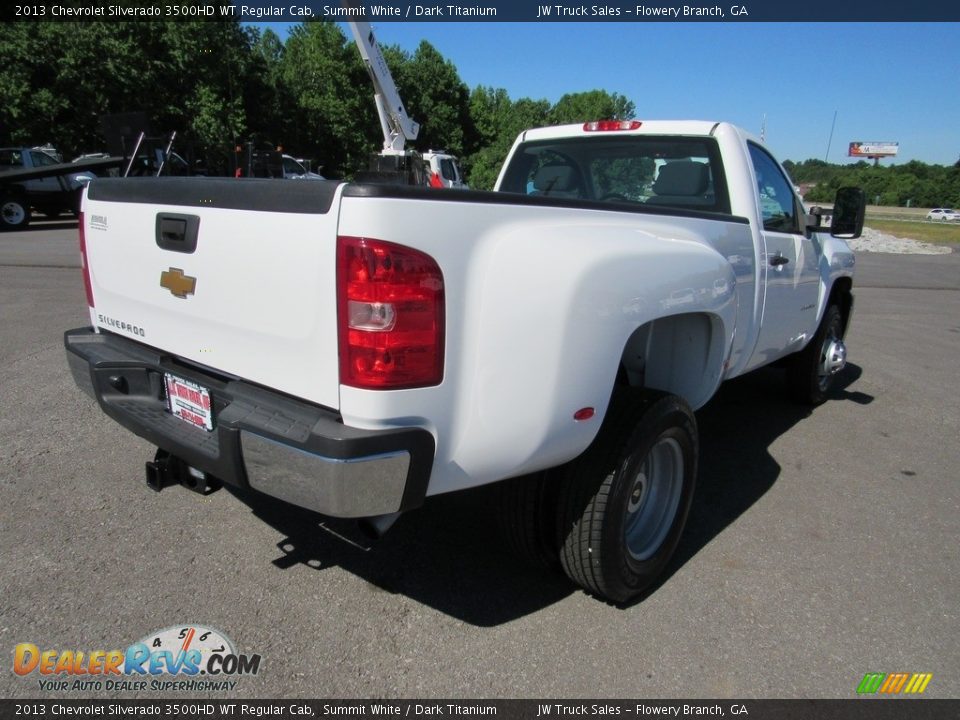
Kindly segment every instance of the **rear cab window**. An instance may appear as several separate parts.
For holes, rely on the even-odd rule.
[[[516,151],[499,190],[533,196],[573,199],[730,214],[730,204],[718,146],[714,138],[677,136],[630,136],[612,137],[577,137],[524,143]]]

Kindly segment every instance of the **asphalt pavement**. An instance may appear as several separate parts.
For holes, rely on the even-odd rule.
[[[273,501],[224,490],[203,497],[177,486],[155,494],[144,483],[144,462],[152,458],[151,446],[116,425],[74,386],[65,362],[61,333],[87,322],[74,223],[39,223],[24,232],[0,234],[0,649],[9,659],[20,642],[60,651],[118,651],[165,628],[197,625],[222,631],[241,653],[262,656],[258,674],[238,677],[231,691],[181,692],[43,689],[37,672],[21,677],[0,669],[0,696],[18,698],[118,697],[567,698],[854,697],[865,672],[932,672],[925,696],[960,698],[960,483],[960,384],[960,253],[942,256],[864,255],[858,257],[855,316],[848,340],[851,359],[835,398],[812,412],[789,404],[779,370],[764,370],[728,383],[698,415],[702,444],[699,487],[687,533],[664,581],[639,603],[616,608],[575,589],[564,578],[518,564],[496,533],[490,493],[484,489],[437,498],[401,519],[385,538],[372,546],[353,528]]]

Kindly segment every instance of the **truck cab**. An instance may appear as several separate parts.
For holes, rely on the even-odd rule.
[[[469,189],[460,166],[456,157],[441,150],[431,150],[422,155],[423,161],[428,165],[431,184],[436,187],[460,189]]]
[[[284,179],[297,179],[320,180],[325,178],[321,175],[311,171],[306,168],[303,161],[286,154],[282,154],[282,170]]]

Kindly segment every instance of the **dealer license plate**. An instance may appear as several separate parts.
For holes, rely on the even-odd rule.
[[[213,415],[210,391],[197,384],[169,373],[165,373],[165,380],[168,408],[173,415],[192,425],[209,431],[213,431]]]

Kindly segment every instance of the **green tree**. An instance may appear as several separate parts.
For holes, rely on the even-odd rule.
[[[276,133],[281,140],[290,134],[292,125],[291,119],[294,99],[283,79],[283,70],[285,50],[284,44],[273,30],[268,28],[262,32],[254,28],[251,32],[251,47],[247,68],[244,101],[248,133],[260,136],[271,136]]]
[[[469,91],[460,78],[456,67],[442,56],[429,42],[422,41],[412,56],[393,46],[382,48],[401,97],[410,116],[421,124],[418,137],[412,146],[419,150],[442,149],[459,156],[473,149],[471,145],[472,140]]]
[[[335,23],[327,21],[309,21],[293,28],[286,42],[281,64],[281,81],[292,98],[290,136],[282,139],[285,147],[296,147],[301,152],[313,154],[325,168],[325,174],[332,176],[348,174],[365,163],[366,157],[373,148],[371,141],[371,124],[376,122],[369,79],[358,54]]]
[[[604,90],[595,89],[590,91],[566,94],[554,105],[549,113],[550,124],[580,123],[608,119],[622,120],[634,117],[635,113],[635,104],[624,96],[617,93],[610,93]]]
[[[102,149],[103,140],[98,138],[98,116],[130,97],[135,81],[131,76],[140,70],[137,66],[128,74],[108,83],[106,77],[132,61],[140,59],[140,55],[124,25],[109,33],[104,23],[8,23],[0,37],[0,90],[5,100],[0,106],[0,141],[4,144],[29,145],[51,142],[66,156],[83,150]],[[99,74],[90,71],[99,64],[104,68]]]
[[[864,161],[846,165],[829,164],[822,161],[810,159],[799,163],[790,163],[790,172],[795,182],[816,184],[806,195],[807,200],[818,202],[832,202],[836,189],[842,186],[857,186],[864,189],[869,203],[878,202],[883,205],[926,207],[957,204],[960,199],[960,168],[928,164],[917,161],[911,161],[900,165],[876,166]]]
[[[479,149],[467,158],[469,185],[476,189],[492,189],[501,167],[517,135],[524,129],[546,125],[551,106],[548,101],[523,98],[514,102],[510,100],[505,90],[477,87],[471,95],[470,109],[473,125],[477,128]]]
[[[0,39],[0,89],[6,101],[0,106],[0,142],[15,144],[53,143],[66,157],[81,152],[104,150],[105,140],[99,133],[99,116],[110,113],[144,111],[156,133],[177,130],[180,138],[211,150],[230,143],[245,122],[242,100],[250,36],[237,21],[216,22],[80,23],[9,23]]]
[[[491,144],[497,139],[501,132],[501,122],[508,116],[512,103],[506,90],[502,88],[491,88],[479,86],[470,94],[469,111],[473,130],[475,134],[475,142],[478,148],[482,148]]]

